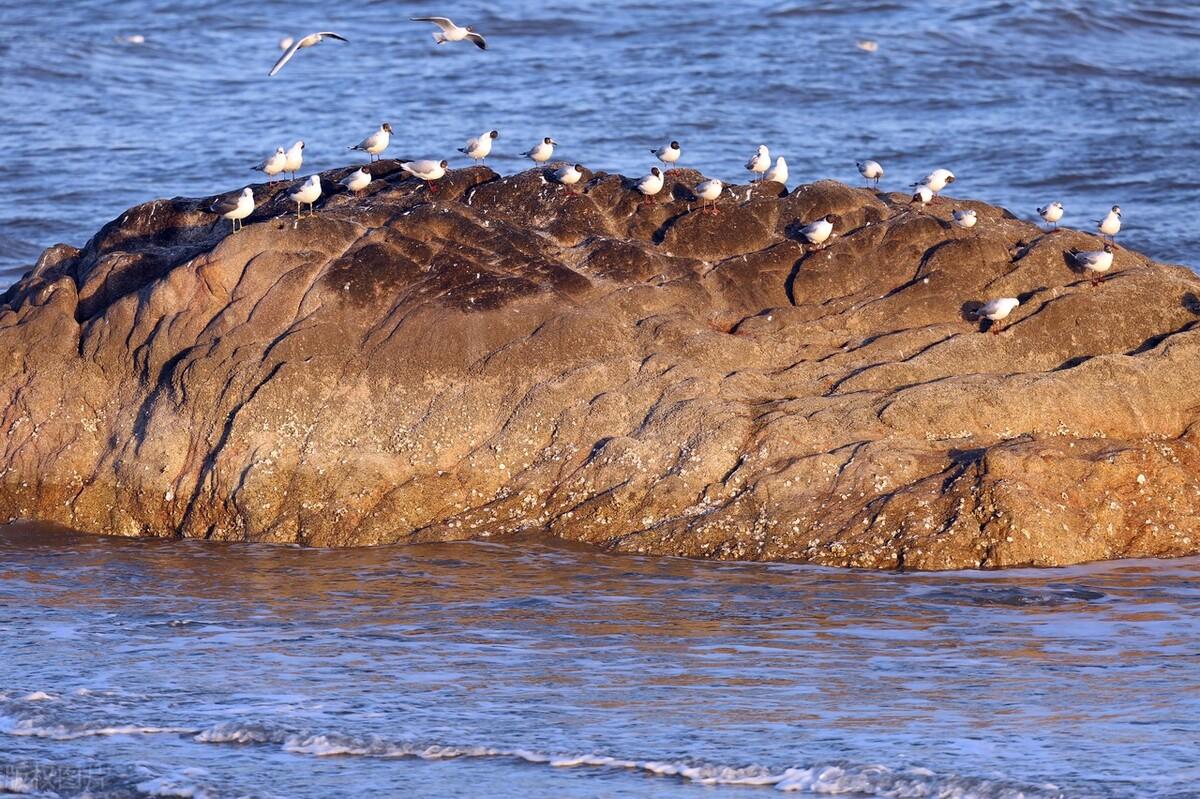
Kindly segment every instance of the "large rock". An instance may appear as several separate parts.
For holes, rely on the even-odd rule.
[[[1110,277],[1095,288],[1063,255],[1069,247],[1097,248],[1097,238],[1067,229],[1047,234],[1000,209],[969,201],[911,208],[905,199],[825,181],[786,193],[776,184],[731,187],[717,215],[700,214],[689,189],[698,174],[674,170],[660,204],[646,207],[620,176],[589,173],[586,190],[575,195],[532,171],[503,178],[482,167],[451,172],[434,194],[385,160],[372,167],[379,179],[357,197],[336,184],[349,169],[323,174],[326,195],[315,216],[294,223],[282,183],[255,186],[259,207],[239,234],[206,210],[212,198],[160,200],[128,210],[80,250],[58,245],[1,298],[0,518],[42,519],[97,533],[350,545],[543,533],[624,551],[722,558],[788,559],[846,566],[932,568],[1062,564],[1094,559],[1200,553],[1200,455],[1197,448],[1200,282],[1189,270],[1158,265],[1122,247]],[[969,319],[976,303],[1009,294],[1023,301],[998,336]],[[798,227],[828,213],[837,219],[833,245],[816,252],[798,239]],[[947,224],[951,209],[976,207],[981,222],[969,232]]]

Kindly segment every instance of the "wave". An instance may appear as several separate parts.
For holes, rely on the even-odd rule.
[[[0,718],[0,731],[6,734],[18,737],[42,738],[63,741],[92,737],[102,737],[122,735],[179,734],[195,734],[196,730],[191,728],[164,727],[123,724],[122,725],[78,723],[44,724],[38,719],[23,718],[15,720]]]

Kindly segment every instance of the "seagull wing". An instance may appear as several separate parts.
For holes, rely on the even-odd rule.
[[[326,38],[335,39],[344,42],[350,41],[337,33],[325,31],[327,32],[319,32],[317,35],[323,39]]]
[[[291,45],[281,56],[269,72],[269,76],[275,76],[281,70],[284,65],[289,62],[300,48],[302,40],[298,40]]]
[[[229,195],[217,198],[210,207],[210,211],[219,214],[229,213],[237,208],[241,197],[240,192],[235,195]]]
[[[412,21],[427,22],[433,23],[444,31],[457,26],[447,17],[417,17],[415,18],[410,18]]]
[[[470,40],[481,50],[487,50],[488,45],[484,37],[477,33],[472,32],[467,34],[466,38]]]

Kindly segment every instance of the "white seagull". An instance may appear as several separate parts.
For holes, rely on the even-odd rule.
[[[1122,212],[1119,205],[1114,205],[1105,217],[1097,222],[1099,232],[1115,242],[1115,238],[1121,229],[1122,219]]]
[[[286,152],[286,160],[284,170],[292,174],[293,180],[303,164],[303,151],[306,144],[301,140],[294,143],[292,147]]]
[[[309,34],[290,44],[269,72],[269,76],[275,76],[285,64],[289,62],[299,50],[311,47],[328,38],[344,42],[349,41],[338,34],[326,31]]]
[[[322,193],[320,175],[313,175],[296,190],[289,193],[289,199],[297,204],[297,220],[299,220],[302,205],[308,205],[310,209],[310,215],[315,212],[313,205],[320,197]]]
[[[493,141],[499,137],[499,133],[494,129],[475,138],[469,139],[464,147],[458,150],[474,160],[477,164],[483,162],[490,153],[492,149]]]
[[[826,243],[833,233],[833,226],[834,216],[828,215],[823,218],[807,225],[798,232],[816,249],[823,249]]]
[[[662,171],[657,167],[652,167],[649,175],[643,177],[636,183],[636,188],[643,196],[642,204],[653,204],[652,198],[661,192],[664,186],[664,177]]]
[[[558,169],[552,174],[555,181],[564,186],[569,187],[576,185],[583,176],[583,166],[575,163],[575,165],[565,166]]]
[[[285,171],[287,159],[286,153],[282,147],[278,147],[275,153],[252,168],[252,170],[263,172],[269,179],[273,179],[277,175]]]
[[[448,42],[456,42],[467,39],[474,43],[481,50],[487,50],[487,43],[484,37],[475,31],[472,26],[460,27],[447,17],[417,17],[410,20],[420,22],[429,22],[439,27],[440,31],[433,34],[434,39],[439,45]]]
[[[746,165],[746,169],[760,176],[768,170],[771,165],[771,161],[767,145],[760,145],[755,155],[750,158]]]
[[[651,151],[657,159],[669,166],[677,163],[681,155],[681,149],[678,141],[673,140],[668,144]]]
[[[392,132],[392,128],[388,122],[383,122],[378,130],[370,135],[358,144],[347,149],[364,151],[368,153],[374,161],[389,145]]]
[[[210,207],[210,211],[218,214],[224,218],[232,221],[233,233],[242,228],[242,220],[249,216],[255,209],[255,203],[252,188],[246,187],[237,195],[218,198]]]
[[[1081,251],[1077,249],[1072,249],[1068,251],[1078,266],[1093,273],[1092,283],[1093,287],[1100,282],[1102,275],[1110,270],[1113,264],[1113,248],[1111,244],[1105,244],[1103,249],[1098,251]]]
[[[764,182],[778,182],[786,187],[789,177],[788,166],[783,156],[779,156],[776,161],[775,165],[768,170],[763,179]]]
[[[877,189],[879,180],[884,176],[885,172],[881,164],[874,160],[866,160],[862,162],[856,162],[856,166],[861,175],[868,181],[872,181]]]
[[[912,199],[913,203],[919,203],[922,205],[926,205],[930,203],[934,196],[934,192],[928,184],[923,183],[916,186]]]
[[[977,222],[977,212],[973,209],[955,209],[952,214],[952,223],[957,227],[965,229],[969,229],[975,226]]]
[[[279,49],[283,51],[287,50],[291,47],[294,42],[294,38],[291,36],[283,36],[279,41]]]
[[[553,155],[555,146],[559,144],[550,137],[545,137],[544,139],[529,150],[523,153],[522,156],[527,157],[537,163],[544,163],[549,160]]]
[[[1064,205],[1060,202],[1054,201],[1042,208],[1038,208],[1037,210],[1042,219],[1046,222],[1054,225],[1056,230],[1057,224],[1064,214]]]
[[[365,167],[360,167],[359,169],[351,173],[340,181],[341,185],[345,186],[349,191],[356,193],[366,188],[372,182],[372,177]]]
[[[912,185],[917,186],[923,185],[928,186],[933,196],[936,196],[948,185],[955,182],[956,178],[950,170],[944,169],[937,169],[929,174],[921,183]]]
[[[445,160],[438,161],[434,160],[421,160],[417,161],[402,162],[401,166],[404,171],[424,181],[429,191],[436,192],[435,182],[445,176],[449,163]]]
[[[711,209],[711,213],[715,215],[719,212],[714,203],[719,199],[724,188],[724,184],[718,179],[710,179],[702,182],[694,187],[693,191],[702,204],[701,211],[705,212]]]
[[[856,43],[857,48],[865,52],[873,53],[879,50],[879,44],[873,40],[857,40]]]
[[[977,318],[991,321],[990,331],[994,334],[999,334],[1000,330],[998,323],[1008,317],[1011,312],[1020,305],[1019,299],[1010,297],[991,299],[976,311]]]

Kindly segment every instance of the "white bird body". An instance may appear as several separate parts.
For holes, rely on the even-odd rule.
[[[832,216],[827,216],[821,219],[807,225],[800,230],[800,234],[810,243],[819,247],[825,243],[831,236],[833,232],[833,220]]]
[[[714,201],[718,199],[723,191],[724,185],[719,179],[711,179],[698,184],[694,189],[696,196],[703,201]]]
[[[1099,274],[1107,273],[1113,265],[1113,251],[1111,245],[1105,245],[1104,249],[1097,251],[1087,251],[1071,250],[1070,252],[1077,264],[1084,269]]]
[[[917,185],[912,198],[914,202],[918,202],[922,205],[930,204],[934,196],[934,192],[928,184],[923,183]]]
[[[448,42],[457,42],[468,39],[480,49],[487,50],[486,39],[480,34],[476,32],[472,26],[459,26],[447,17],[417,17],[410,20],[420,22],[429,22],[437,25],[440,30],[432,35],[434,39],[439,45]]]
[[[290,172],[293,176],[301,169],[303,162],[303,152],[305,145],[303,141],[297,141],[293,145],[286,153],[285,171]]]
[[[366,188],[372,181],[372,177],[365,167],[357,170],[351,173],[340,181],[341,184],[351,191],[356,193]]]
[[[857,48],[863,51],[872,53],[877,51],[879,47],[878,43],[873,40],[858,40],[856,43]]]
[[[562,167],[558,169],[552,174],[555,181],[565,186],[572,186],[578,183],[583,176],[582,166],[577,164]]]
[[[992,299],[984,304],[977,312],[978,317],[992,321],[1000,321],[1008,317],[1011,312],[1020,305],[1019,299],[1010,297]]]
[[[335,33],[327,31],[309,34],[291,43],[269,72],[269,76],[275,76],[293,57],[299,50],[311,47],[328,38],[344,42],[349,40]],[[284,42],[280,41],[281,47]]]
[[[761,175],[766,172],[771,167],[771,163],[768,146],[764,145],[760,145],[755,155],[750,158],[746,164],[746,169],[753,173]]]
[[[499,136],[498,131],[492,130],[467,141],[464,147],[458,150],[477,162],[483,161],[491,152],[494,140]]]
[[[678,141],[671,141],[670,143],[651,151],[658,160],[668,165],[675,164],[679,159],[681,155],[681,149]]]
[[[784,157],[779,155],[774,166],[767,171],[764,177],[764,182],[769,181],[777,182],[786,186],[789,176],[788,166]]]
[[[233,222],[233,231],[240,230],[242,220],[251,215],[256,208],[253,191],[250,187],[246,187],[237,195],[236,199],[231,197],[220,198],[213,203],[210,210]]]
[[[389,123],[383,122],[379,129],[371,134],[358,144],[350,148],[352,150],[358,150],[367,152],[373,159],[379,156],[389,146],[392,129]]]
[[[554,153],[554,149],[557,144],[551,137],[545,137],[544,139],[529,150],[522,154],[537,163],[544,163],[550,160]]]
[[[424,160],[418,161],[404,162],[401,166],[404,171],[428,183],[440,179],[447,173],[448,161]]]
[[[656,195],[663,189],[665,180],[662,171],[657,167],[653,167],[648,175],[641,178],[636,185],[638,191],[648,198]]]
[[[973,209],[965,209],[967,210],[955,209],[952,214],[952,220],[954,225],[961,228],[969,229],[975,226],[977,222],[977,212]]]
[[[861,175],[867,180],[874,182],[876,186],[885,173],[881,164],[873,160],[866,160],[862,162],[856,162],[856,166]]]
[[[1056,201],[1050,203],[1043,208],[1038,208],[1037,210],[1042,219],[1048,223],[1057,225],[1058,221],[1063,217],[1065,208],[1061,202]]]
[[[921,183],[928,186],[935,196],[951,183],[955,182],[956,178],[950,170],[944,169],[937,169],[930,173]]]
[[[1109,212],[1103,219],[1098,221],[1098,229],[1100,233],[1113,239],[1120,232],[1122,221],[1122,213],[1119,206],[1113,206]]]
[[[297,204],[297,220],[300,215],[300,209],[302,205],[309,205],[311,210],[312,205],[319,199],[322,193],[322,189],[319,175],[312,175],[296,190],[289,193],[289,198]]]
[[[252,168],[254,170],[263,172],[268,178],[272,178],[277,175],[286,170],[287,158],[285,151],[282,147],[278,147],[275,153]]]

